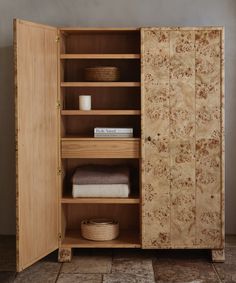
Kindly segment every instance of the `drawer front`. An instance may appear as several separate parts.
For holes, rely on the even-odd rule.
[[[62,149],[62,158],[139,158],[140,154],[140,141],[136,140],[99,140],[93,141],[89,140],[80,140],[82,141],[75,140],[70,141],[62,141],[61,147]]]

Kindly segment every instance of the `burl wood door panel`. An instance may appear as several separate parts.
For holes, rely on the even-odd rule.
[[[209,248],[221,248],[223,244],[223,216],[223,194],[224,188],[223,179],[223,81],[222,30],[213,28],[205,29],[185,28],[181,29],[161,28],[145,28],[141,30],[142,58],[142,168],[142,244],[143,248],[192,248],[196,247]]]

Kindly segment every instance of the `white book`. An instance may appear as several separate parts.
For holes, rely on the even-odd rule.
[[[95,132],[94,137],[116,137],[131,138],[133,137],[133,133],[96,133]]]
[[[96,127],[98,128],[94,128],[94,133],[133,133],[133,128],[100,128]]]

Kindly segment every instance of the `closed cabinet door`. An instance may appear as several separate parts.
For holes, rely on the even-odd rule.
[[[56,28],[19,20],[14,20],[14,32],[15,39],[14,43],[15,57],[16,111],[16,168],[17,180],[16,195],[17,213],[16,226],[17,248],[16,258],[17,264],[17,271],[21,271],[49,253],[58,248],[58,194],[59,194],[57,173],[59,145],[58,140],[58,111],[56,106],[57,98],[57,41],[56,43],[57,32]]]
[[[219,28],[142,28],[141,33],[141,40],[142,66],[141,73],[142,95],[142,248],[222,248],[224,243],[224,148],[223,77],[223,30]]]

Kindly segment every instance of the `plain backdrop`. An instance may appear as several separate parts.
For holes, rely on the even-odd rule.
[[[12,43],[13,39],[12,26],[13,17],[56,26],[88,26],[133,27],[156,26],[192,26],[217,25],[225,27],[226,96],[226,222],[226,233],[236,235],[236,129],[236,18],[236,0],[0,0],[0,234],[15,234],[15,157],[14,126],[14,99],[13,76],[13,52]]]

